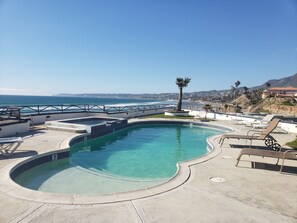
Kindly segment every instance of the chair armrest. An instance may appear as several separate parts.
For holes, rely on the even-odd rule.
[[[285,160],[286,159],[293,160],[297,160],[297,150],[288,150],[283,153],[283,154],[281,167],[279,172],[282,173],[283,168]]]
[[[261,131],[258,131],[254,129],[252,129],[248,131],[247,134],[248,136],[251,132],[255,132],[251,135],[258,134],[260,135]]]
[[[297,160],[297,150],[288,150],[286,151],[285,151],[283,155],[283,159],[292,159]]]
[[[255,136],[256,135],[260,136],[260,132],[256,132],[254,133],[250,136]]]
[[[249,127],[254,126],[252,125],[256,123],[256,120],[255,120],[251,122],[248,122],[244,125],[247,127]]]
[[[260,121],[253,123],[252,126],[258,126],[256,125],[266,127],[269,125],[269,122],[263,121]]]

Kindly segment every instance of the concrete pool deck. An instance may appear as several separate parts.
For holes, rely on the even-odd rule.
[[[292,168],[295,174],[281,174],[274,168],[275,159],[257,157],[244,157],[238,167],[234,167],[240,150],[240,146],[245,144],[244,140],[227,140],[221,149],[218,145],[218,137],[214,137],[212,142],[215,147],[216,156],[210,160],[190,165],[190,178],[180,186],[167,192],[149,197],[138,199],[130,199],[120,202],[105,204],[82,204],[78,205],[56,204],[26,200],[15,197],[12,193],[5,193],[3,187],[5,179],[0,176],[0,222],[133,222],[254,222],[297,222],[297,179],[296,168]],[[46,130],[37,130],[24,137],[24,142],[10,159],[0,159],[0,170],[35,155],[59,149],[71,137],[76,134]],[[295,134],[272,134],[282,145],[295,139]],[[212,123],[236,128],[236,132],[243,133],[249,129],[239,125],[234,126],[229,122],[216,121]],[[225,182],[217,183],[209,180],[213,177],[225,178]],[[297,161],[287,162],[291,166],[297,167]],[[246,160],[253,160],[256,168],[251,168],[251,163]],[[263,146],[263,142],[258,141],[257,144]],[[228,144],[231,143],[232,149]]]

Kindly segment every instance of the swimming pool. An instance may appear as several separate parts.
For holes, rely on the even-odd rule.
[[[183,161],[188,160],[202,156],[208,153],[206,139],[210,136],[222,133],[222,131],[203,127],[177,124],[142,124],[128,127],[117,132],[94,139],[77,143],[70,147],[70,157],[47,162],[27,170],[14,177],[14,181],[23,186],[34,190],[68,194],[101,194],[131,191],[150,187],[164,183],[173,177],[177,171],[177,163]]]

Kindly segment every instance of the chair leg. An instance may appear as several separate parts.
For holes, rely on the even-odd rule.
[[[5,146],[1,146],[0,153],[4,156],[9,156],[13,153],[14,153],[16,149],[20,146],[22,142],[16,142],[18,143],[13,143],[9,145]]]
[[[284,164],[284,162],[285,158],[283,156],[283,158],[280,170],[279,172],[282,173],[283,168]]]
[[[237,163],[234,165],[237,167],[241,158],[241,156],[244,154],[240,154],[237,159]]]
[[[3,151],[5,150],[0,149],[0,154],[4,155],[5,157],[6,153]]]
[[[250,139],[250,143],[249,148],[251,148],[252,143],[252,139]]]
[[[6,151],[8,151],[14,144],[15,143],[11,144],[1,145],[1,150]]]
[[[16,149],[17,151],[17,149],[21,144],[21,142],[18,142],[15,146],[10,152],[9,150],[9,154],[11,154],[15,152]]]

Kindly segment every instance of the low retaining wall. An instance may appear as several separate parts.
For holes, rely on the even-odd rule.
[[[204,111],[195,111],[191,110],[189,114],[189,115],[193,116],[197,116],[202,118],[206,117],[209,119],[223,120],[227,121],[231,121],[235,119],[239,119],[252,122],[253,121],[257,119],[259,120],[259,117],[255,116],[254,117],[244,116],[240,116],[233,114],[227,114],[208,112],[207,113]],[[290,133],[296,133],[297,135],[297,123],[292,123],[283,121],[281,122],[280,122],[278,126]]]
[[[28,132],[30,129],[30,121],[28,120],[23,122],[10,124],[5,125],[1,125],[0,128],[0,138],[3,137],[5,137],[17,135],[19,134]]]
[[[51,113],[47,114],[37,115],[25,116],[29,120],[25,123],[21,123],[11,124],[3,126],[0,126],[0,137],[6,137],[18,135],[18,134],[23,133],[29,132],[31,126],[44,124],[47,121],[53,121],[57,120],[66,119],[86,117],[104,117],[127,118],[134,118],[144,116],[146,115],[159,114],[164,112],[164,109],[151,109],[153,110],[133,111],[113,113],[102,113],[104,112],[98,113],[90,112],[56,113]]]
[[[134,111],[125,112],[113,113],[85,112],[65,113],[57,113],[50,114],[52,113],[39,115],[26,116],[31,119],[31,125],[38,125],[43,124],[47,121],[52,121],[64,119],[78,118],[85,117],[90,117],[94,116],[101,117],[110,117],[127,118],[131,118],[154,114],[159,114],[164,112],[164,109],[160,109],[158,110],[154,110]]]

